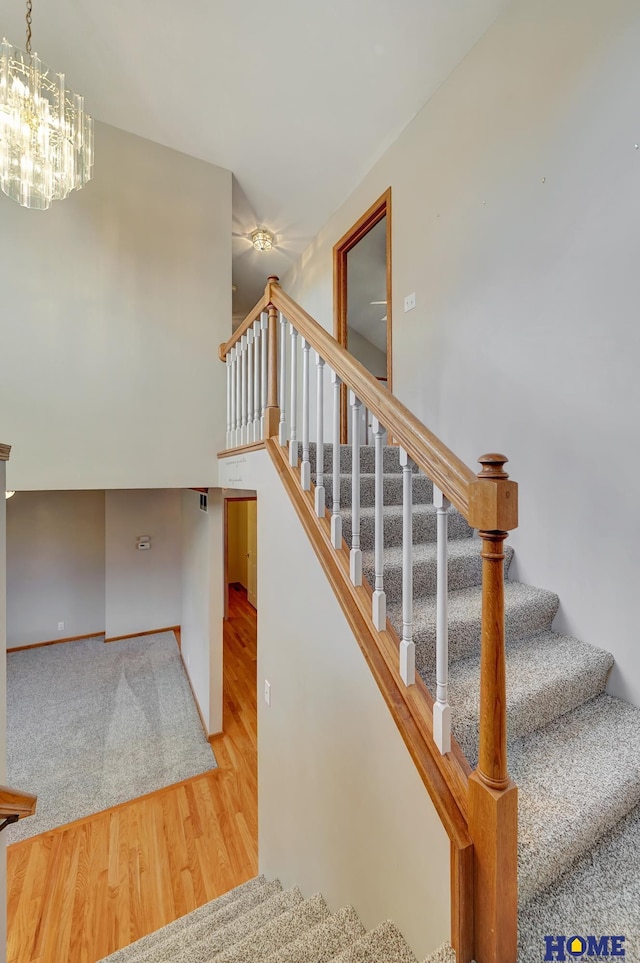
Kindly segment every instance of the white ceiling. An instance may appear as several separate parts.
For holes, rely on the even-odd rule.
[[[234,280],[238,287],[233,311],[245,313],[258,297],[269,273],[283,274],[375,161],[487,29],[507,0],[246,0],[34,0],[33,49],[55,70],[65,71],[69,85],[85,96],[87,109],[95,118],[234,172]],[[24,3],[20,0],[2,0],[0,33],[17,46],[24,46]],[[263,224],[276,233],[278,249],[270,254],[255,253],[244,235]]]

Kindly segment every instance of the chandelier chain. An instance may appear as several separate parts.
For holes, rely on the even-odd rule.
[[[32,0],[26,0],[26,22],[27,26],[26,37],[26,49],[27,53],[31,54],[32,23]]]

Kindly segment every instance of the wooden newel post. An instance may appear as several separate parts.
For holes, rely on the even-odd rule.
[[[482,601],[479,753],[478,767],[469,779],[469,826],[474,845],[474,882],[475,958],[478,963],[516,963],[518,894],[517,878],[517,787],[509,778],[507,756],[504,580],[504,543],[509,531],[517,526],[517,486],[504,470],[506,456],[490,453],[478,459],[483,467],[472,490],[469,521],[479,532],[482,543]]]
[[[268,309],[268,327],[267,331],[268,357],[268,379],[267,404],[264,416],[264,439],[279,435],[280,411],[278,397],[278,328],[277,309],[270,303]],[[278,283],[279,278],[275,276],[270,276],[267,280],[267,289],[272,282]]]

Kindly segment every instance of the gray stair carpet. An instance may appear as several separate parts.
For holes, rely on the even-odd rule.
[[[554,592],[507,580],[505,587],[509,769],[519,788],[519,891],[522,934],[546,932],[558,914],[539,915],[556,904],[543,902],[559,879],[571,880],[574,867],[591,858],[602,840],[608,838],[640,802],[640,710],[603,694],[614,658],[607,652],[551,629],[560,602]],[[454,509],[449,511],[449,626],[450,696],[454,733],[472,766],[477,765],[481,604],[480,542]],[[436,518],[430,483],[416,471],[412,482],[414,501],[413,544],[413,623],[417,668],[431,691],[435,691]],[[388,618],[399,636],[402,629],[402,481],[397,448],[384,448],[384,580]],[[374,449],[370,446],[360,449],[361,542],[364,576],[374,585]],[[349,545],[352,528],[351,454],[349,446],[342,446],[340,491],[344,538]],[[598,901],[587,886],[578,899],[574,888],[565,905],[590,905],[594,922],[598,917]],[[453,960],[453,951],[446,944],[429,962]],[[327,508],[332,505],[331,474],[324,474]],[[324,470],[331,471],[331,446],[325,446]],[[507,541],[505,567],[507,578],[513,553]],[[521,959],[540,960],[545,955],[538,944],[533,955]],[[632,893],[640,886],[640,867],[636,865]],[[617,906],[627,885],[619,876]],[[315,473],[315,450],[310,451],[311,468]],[[635,917],[640,918],[640,903],[635,903]],[[570,917],[565,917],[566,926],[573,931]],[[630,901],[625,897],[622,901],[629,912]]]
[[[306,901],[298,889],[284,891],[277,880],[270,883],[261,875],[174,922],[106,958],[102,963],[200,963],[366,963],[418,963],[394,923],[384,922],[367,934],[353,907],[345,906],[332,914],[319,892]],[[262,902],[255,902],[260,892],[263,896]]]

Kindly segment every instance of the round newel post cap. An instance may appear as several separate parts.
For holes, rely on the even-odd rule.
[[[490,478],[491,479],[506,479],[510,476],[504,469],[504,465],[509,461],[505,455],[497,453],[488,453],[477,459],[482,466],[482,470],[478,473],[478,477],[482,479]]]
[[[267,279],[267,283],[272,282],[279,283],[279,277],[275,275],[269,275]]]

